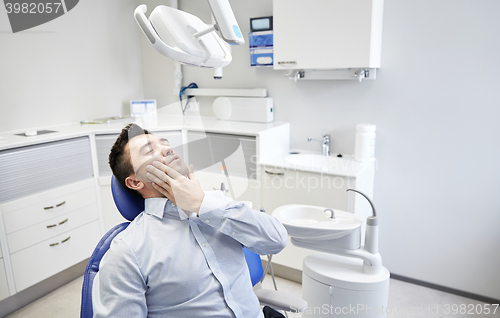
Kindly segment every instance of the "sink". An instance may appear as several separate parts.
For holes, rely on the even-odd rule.
[[[275,217],[284,225],[288,232],[289,236],[293,239],[317,241],[337,239],[353,233],[354,239],[358,234],[358,241],[362,220],[352,213],[340,210],[333,209],[335,212],[335,219],[330,218],[331,212],[323,212],[327,208],[308,205],[291,204],[282,206],[276,209],[272,214]]]
[[[338,168],[342,165],[340,164],[342,159],[337,157],[320,155],[316,154],[293,154],[285,157],[286,161],[294,165],[311,167],[320,168],[327,168],[334,169]]]

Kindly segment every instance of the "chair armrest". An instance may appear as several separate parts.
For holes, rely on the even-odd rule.
[[[277,310],[289,311],[297,313],[304,311],[307,307],[307,302],[300,298],[283,292],[267,289],[258,288],[254,290],[254,291],[262,305],[267,305]]]

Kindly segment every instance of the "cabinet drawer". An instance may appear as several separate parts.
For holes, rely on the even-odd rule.
[[[10,296],[10,294],[7,281],[5,267],[3,258],[0,258],[0,301]]]
[[[350,187],[351,182],[350,178],[339,176],[293,170],[286,170],[263,166],[261,169],[261,179],[262,207],[266,208],[266,212],[270,214],[280,206],[288,204],[303,204],[321,206],[348,211],[348,192],[345,191]]]
[[[32,195],[36,193],[89,178],[93,176],[90,142],[88,137],[82,137],[73,139],[44,143],[0,151],[0,179],[2,182],[0,185],[0,202],[5,202]]]
[[[44,200],[31,205],[13,211],[10,207],[1,206],[3,211],[7,210],[8,212],[4,213],[4,218],[6,233],[9,234],[14,232],[54,218],[76,210],[96,202],[96,191],[92,182],[92,187],[75,191],[71,193],[66,193],[62,195],[56,190],[52,190],[48,193],[46,193],[48,198]],[[22,203],[31,202],[31,197],[22,199]],[[17,203],[15,206],[19,206]]]
[[[92,221],[98,219],[98,209],[97,204],[94,203],[83,208],[61,215],[57,217],[13,233],[8,235],[7,238],[10,254],[11,254],[63,233],[72,230]]]
[[[40,243],[11,255],[11,259],[15,283],[17,292],[18,292],[66,269],[90,257],[101,235],[98,220]]]

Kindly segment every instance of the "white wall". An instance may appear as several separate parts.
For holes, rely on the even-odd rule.
[[[129,114],[129,99],[143,98],[142,74],[139,41],[139,31],[133,18],[136,2],[132,0],[86,0],[80,2],[68,13],[52,21],[29,30],[12,34],[4,5],[0,7],[0,131],[23,129],[124,114]]]
[[[212,80],[212,70],[184,67],[185,85],[194,81],[201,87],[234,87],[243,88],[266,87],[275,101],[276,121],[291,122],[291,145],[295,148],[320,150],[320,145],[306,143],[306,137],[318,137],[326,133],[331,133],[333,152],[354,153],[355,124],[369,121],[377,125],[376,156],[380,162],[376,175],[374,200],[381,219],[380,249],[386,266],[393,273],[481,295],[500,299],[500,255],[497,251],[500,244],[500,170],[497,163],[500,153],[500,106],[500,57],[500,20],[496,18],[500,10],[500,2],[496,0],[475,1],[471,0],[385,0],[382,65],[375,81],[305,81],[295,83],[284,78],[282,72],[259,68],[249,68],[248,46],[233,47],[233,62],[224,69],[224,78],[220,81]],[[249,18],[272,15],[272,0],[233,0],[231,3],[244,34],[249,33]],[[181,9],[196,14],[207,22],[211,21],[206,0],[180,1]],[[149,90],[148,98],[161,97],[165,104],[169,103],[171,88],[159,91]],[[150,81],[168,81],[172,74],[152,74]],[[210,100],[202,101],[202,114],[211,115]],[[151,53],[152,47],[144,47],[145,54]]]

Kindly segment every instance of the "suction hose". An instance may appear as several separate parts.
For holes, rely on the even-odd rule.
[[[353,189],[348,189],[345,191],[352,191],[358,193],[367,199],[369,203],[370,204],[372,209],[373,217],[376,217],[376,211],[374,206],[372,202],[369,198],[368,196],[361,192],[357,190]]]
[[[357,190],[353,189],[347,189],[347,191],[352,191],[360,194],[367,199],[371,206],[373,216],[367,218],[366,227],[365,238],[365,242],[364,249],[370,253],[374,254],[378,254],[378,235],[379,237],[378,228],[378,220],[376,216],[376,211],[374,206],[371,200],[363,193]]]

